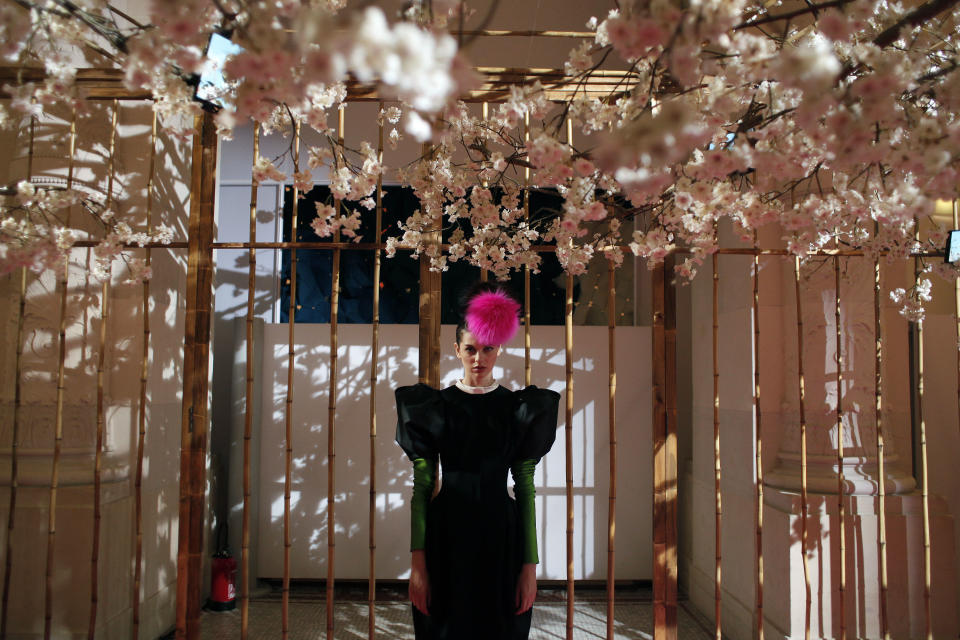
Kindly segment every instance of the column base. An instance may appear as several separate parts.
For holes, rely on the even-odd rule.
[[[806,592],[801,544],[801,504],[799,494],[770,487],[765,492],[763,544],[766,581],[764,595],[765,630],[769,638],[805,638]],[[887,618],[891,637],[908,639],[925,636],[922,515],[922,500],[918,492],[886,497]],[[880,554],[878,540],[878,497],[870,495],[847,495],[844,499],[846,589],[843,600],[845,628],[848,637],[881,638],[881,603]],[[806,552],[810,583],[809,625],[812,637],[827,638],[840,637],[841,622],[839,581],[838,502],[835,494],[809,493],[808,498]],[[931,609],[933,637],[957,637],[958,625],[952,571],[954,565],[953,518],[941,498],[929,497],[932,564]]]
[[[868,458],[848,456],[843,461],[844,479],[844,494],[870,496],[879,494],[879,486],[876,457]],[[837,493],[837,460],[835,455],[807,455],[807,488],[809,492],[829,494]],[[779,452],[776,468],[766,474],[765,484],[786,491],[799,493],[801,484],[800,466],[800,454]],[[916,479],[900,470],[897,455],[885,456],[885,490],[887,495],[911,493],[916,487]]]

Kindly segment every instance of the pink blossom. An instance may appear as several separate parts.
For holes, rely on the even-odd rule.
[[[581,176],[585,177],[594,174],[595,168],[592,162],[585,158],[581,157],[576,159],[573,166],[576,172]]]
[[[606,208],[601,202],[593,201],[586,209],[584,215],[584,219],[590,221],[599,221],[605,219],[608,213]]]
[[[848,41],[852,31],[850,21],[839,11],[835,8],[830,8],[822,12],[817,22],[817,29],[833,41]]]

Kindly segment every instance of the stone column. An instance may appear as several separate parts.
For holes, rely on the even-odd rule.
[[[838,637],[840,628],[838,485],[837,439],[843,437],[845,567],[844,624],[849,637],[880,637],[880,578],[878,534],[879,486],[875,402],[874,273],[871,259],[841,258],[839,346],[835,312],[836,292],[834,259],[813,259],[803,268],[801,286],[807,441],[807,560],[811,592],[810,628],[815,637]],[[883,424],[885,439],[885,472],[888,581],[888,621],[893,638],[922,637],[924,627],[921,499],[910,469],[909,455],[901,459],[896,451],[911,451],[910,367],[907,326],[883,295],[881,326],[883,341]],[[764,553],[771,582],[765,613],[771,638],[803,637],[806,614],[806,588],[801,545],[800,444],[796,313],[788,301],[784,306],[783,354],[761,354],[765,359],[782,361],[783,419],[775,468],[767,474]],[[953,603],[953,525],[944,500],[930,496],[930,524],[939,559],[933,570],[935,597]],[[934,615],[935,638],[956,628],[951,615]],[[792,269],[784,269],[784,301],[794,289]],[[902,277],[903,265],[881,267],[890,280]],[[838,386],[837,347],[842,350],[842,383]],[[841,429],[837,428],[838,398],[842,409]]]
[[[840,262],[840,345],[843,367],[839,398],[842,404],[843,467],[846,493],[860,495],[878,494],[877,435],[874,392],[875,388],[873,263],[865,258],[842,258]],[[837,417],[838,389],[834,259],[813,259],[801,271],[801,303],[803,310],[803,363],[805,378],[805,411],[807,430],[807,489],[812,492],[837,493]],[[885,335],[883,359],[883,421],[885,437],[885,487],[888,494],[908,493],[915,488],[915,479],[904,469],[909,467],[909,460],[902,461],[898,454],[898,442],[910,442],[909,367],[905,345],[906,325],[882,299],[881,333]],[[800,440],[796,312],[788,302],[784,313],[783,424],[776,466],[767,476],[766,484],[787,491],[800,491]],[[792,298],[794,287],[792,269],[784,269],[784,300]]]

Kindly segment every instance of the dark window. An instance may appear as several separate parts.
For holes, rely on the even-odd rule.
[[[410,258],[411,252],[400,250],[394,258],[382,257],[380,277],[380,322],[386,324],[412,324],[418,322],[419,286],[419,262]],[[296,249],[297,265],[297,289],[296,322],[326,323],[330,321],[330,298],[333,252],[329,249],[301,249]],[[340,289],[338,323],[372,323],[373,275],[374,251],[350,248],[340,252]],[[555,255],[550,251],[541,253],[540,273],[531,274],[531,324],[558,325],[564,322],[566,277]],[[448,269],[441,277],[442,322],[449,325],[458,322],[459,293],[480,278],[480,270],[463,261],[448,264]],[[381,239],[399,235],[398,224],[419,208],[419,202],[409,187],[384,186]],[[328,185],[317,185],[299,200],[296,240],[302,242],[329,242],[331,238],[319,238],[310,225],[316,215],[316,203],[333,204]],[[545,221],[559,213],[562,200],[555,191],[537,190],[530,193],[531,219]],[[376,212],[353,202],[343,202],[344,211],[361,211],[361,242],[375,242]],[[280,322],[288,322],[290,287],[290,250],[282,250]],[[284,188],[283,241],[291,241],[292,187]],[[522,303],[524,298],[523,272],[513,272],[507,285]],[[580,298],[581,278],[574,280],[574,302]],[[447,241],[454,228],[444,229],[443,240]],[[469,221],[460,220],[465,233],[469,233]]]
[[[380,307],[380,322],[390,324],[416,323],[418,319],[419,264],[410,258],[411,251],[399,251],[394,259],[381,258]],[[330,322],[330,300],[333,251],[328,249],[297,249],[297,300],[295,322]],[[372,323],[373,277],[374,255],[373,250],[352,249],[340,251],[340,289],[338,323]],[[383,187],[382,235],[397,235],[397,221],[405,219],[416,207],[417,200],[409,188]],[[319,238],[310,224],[316,216],[316,203],[333,203],[328,185],[317,185],[299,200],[296,241],[305,242],[329,242],[332,238]],[[361,211],[360,242],[375,242],[376,212],[353,202],[342,202],[343,211]],[[282,250],[280,322],[288,322],[290,287],[290,250]],[[289,186],[284,189],[284,241],[291,241],[292,190]]]

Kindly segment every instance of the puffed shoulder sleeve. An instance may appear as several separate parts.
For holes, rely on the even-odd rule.
[[[516,392],[517,403],[514,415],[520,438],[516,459],[527,459],[537,461],[550,450],[555,440],[557,424],[560,394],[551,390],[531,386]]]
[[[424,384],[400,387],[395,392],[397,414],[398,418],[396,436],[396,441],[412,461],[421,458],[437,461],[439,440],[444,423],[444,411],[440,392]]]

